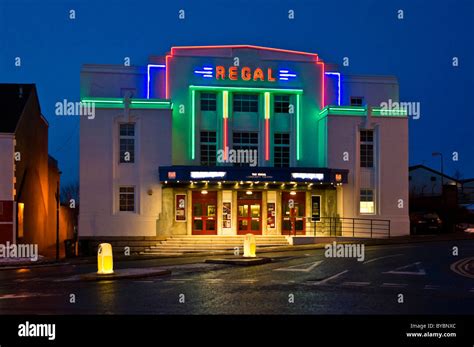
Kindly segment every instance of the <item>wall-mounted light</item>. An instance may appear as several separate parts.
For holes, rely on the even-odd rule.
[[[205,195],[209,193],[208,192],[207,190],[203,190],[202,189],[201,194]]]

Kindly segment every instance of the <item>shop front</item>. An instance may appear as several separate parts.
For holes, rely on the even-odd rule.
[[[193,167],[160,167],[160,174],[164,199],[169,196],[181,197],[187,203],[182,203],[183,208],[178,210],[179,202],[175,203],[175,211],[168,216],[165,212],[160,218],[171,222],[167,224],[172,234],[201,235],[243,235],[247,234],[262,235],[280,235],[295,236],[312,235],[321,216],[333,217],[339,214],[337,203],[347,172],[339,170],[323,169],[314,176],[306,172],[293,181],[281,181],[291,175],[291,168],[262,168],[252,180],[252,169],[229,167],[212,168],[211,171],[193,171]],[[319,182],[310,181],[314,177],[319,177]],[[298,168],[298,172],[311,170]],[[273,182],[267,179],[279,179]],[[326,176],[328,181],[323,181]]]

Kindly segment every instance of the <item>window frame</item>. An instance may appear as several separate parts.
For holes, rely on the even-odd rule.
[[[128,123],[122,122],[124,123],[119,123],[119,160],[119,164],[131,164],[135,163],[136,140],[136,122],[126,122]],[[126,134],[122,136],[122,126],[129,126],[133,126],[133,135]],[[129,149],[130,143],[124,145],[125,149],[122,151],[122,140],[127,142],[131,140],[133,148]],[[130,161],[126,161],[124,158],[125,151],[130,153]]]
[[[136,213],[137,206],[136,205],[136,187],[132,185],[126,185],[122,186],[119,186],[118,192],[119,194],[118,199],[118,211],[121,213],[125,212],[126,213]],[[132,196],[133,208],[133,210],[129,209],[122,209],[122,195],[129,196],[127,197]],[[128,207],[129,205],[130,200],[125,200],[126,204],[125,203],[125,207]],[[128,191],[123,191],[122,193],[122,189],[132,189],[132,192]]]
[[[233,112],[250,113],[259,113],[259,100],[260,94],[244,93],[234,93],[232,103],[233,108]],[[240,107],[236,107],[237,104]],[[247,107],[243,106],[247,105]]]
[[[200,135],[199,133],[200,139],[200,165],[203,166],[216,166],[217,164],[217,132],[215,131],[201,130]],[[209,148],[211,146],[215,147],[214,148],[215,155],[212,162],[211,158],[212,158],[209,152],[213,150]],[[207,153],[208,160],[205,163],[203,160],[203,153]],[[203,141],[203,135],[207,133],[207,141]],[[211,133],[213,133],[214,141],[210,141],[209,138],[213,138],[212,137]],[[206,146],[207,148],[204,152],[203,150],[203,146]]]
[[[375,134],[374,130],[370,129],[360,129],[359,134],[359,159],[361,168],[374,168],[375,164],[375,155],[374,140]],[[370,139],[366,134],[371,134]]]
[[[209,112],[213,112],[217,111],[217,93],[211,92],[200,92],[200,110],[202,111]]]
[[[282,168],[283,167],[290,167],[291,165],[291,142],[290,133],[286,132],[275,132],[273,135],[273,166]],[[285,149],[286,147],[288,155],[287,160],[287,164],[289,165],[285,165],[286,161],[284,162],[282,156],[279,161],[278,159],[279,165],[277,165],[277,148],[280,152],[280,150]],[[287,144],[285,138],[285,143],[283,143],[283,138],[280,139],[280,143],[277,143],[277,136],[287,136]],[[279,153],[283,154],[283,152]]]
[[[273,106],[274,113],[283,114],[289,114],[290,112],[291,99],[290,95],[284,94],[277,94],[275,95],[274,96],[274,103],[273,101],[274,108]],[[278,100],[283,98],[288,99],[288,101],[284,100]]]
[[[375,190],[371,188],[361,188],[359,191],[359,214],[364,215],[375,215],[376,213],[375,194]],[[362,209],[362,203],[369,203],[371,202],[372,204],[372,211],[367,211],[363,212]],[[366,208],[369,209],[368,205]]]

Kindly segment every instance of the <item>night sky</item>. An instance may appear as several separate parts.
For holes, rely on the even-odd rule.
[[[63,174],[63,184],[78,180],[79,136],[79,116],[54,116],[55,103],[64,99],[79,101],[80,77],[81,64],[123,64],[124,57],[131,57],[131,65],[146,65],[148,56],[164,54],[173,45],[251,44],[319,53],[324,61],[340,64],[342,73],[396,75],[399,80],[401,101],[421,102],[421,119],[410,121],[410,165],[423,164],[439,169],[439,157],[432,158],[432,151],[441,151],[445,158],[445,173],[452,175],[458,169],[464,178],[474,177],[473,134],[474,124],[473,103],[474,81],[473,52],[474,0],[440,2],[424,0],[394,1],[367,0],[319,1],[235,1],[104,1],[0,0],[0,83],[36,83],[42,110],[50,125],[49,151],[58,161]],[[350,67],[342,67],[342,57],[350,57]],[[186,20],[178,20],[179,9],[185,9]],[[459,152],[459,162],[453,162],[450,155],[455,151]],[[69,20],[69,9],[76,10],[76,20]],[[459,57],[459,67],[452,67],[452,57]],[[396,14],[399,9],[404,10],[404,20],[399,20]],[[288,20],[289,9],[295,10],[295,20]],[[21,57],[22,67],[15,67],[15,57]]]

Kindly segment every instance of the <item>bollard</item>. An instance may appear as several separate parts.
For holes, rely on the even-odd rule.
[[[107,243],[101,243],[98,248],[98,274],[112,274],[114,273],[113,268],[113,257],[112,248],[111,244]]]
[[[252,234],[247,234],[245,235],[244,244],[244,253],[243,257],[249,258],[250,257],[256,257],[256,240],[254,235]]]

